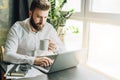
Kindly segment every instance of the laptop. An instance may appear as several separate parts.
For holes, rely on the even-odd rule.
[[[79,55],[80,50],[76,51],[73,51],[61,53],[58,54],[53,56],[47,56],[50,57],[52,60],[53,58],[53,64],[50,66],[45,67],[37,66],[34,65],[33,67],[39,70],[44,73],[50,73],[62,70],[77,66],[77,65],[79,62],[77,58],[78,53]]]

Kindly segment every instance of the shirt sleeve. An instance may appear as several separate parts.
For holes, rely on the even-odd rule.
[[[51,30],[51,35],[50,35],[52,40],[55,41],[55,42],[57,46],[56,52],[59,53],[61,53],[65,51],[66,50],[64,44],[63,43],[58,36],[58,35],[55,29],[53,27]]]
[[[14,24],[11,29],[10,29],[8,33],[6,42],[5,47],[5,56],[4,61],[10,62],[13,63],[18,63],[16,64],[22,63],[26,63],[33,64],[34,62],[35,57],[30,56],[26,55],[24,55],[17,53],[18,45],[19,38],[20,30],[17,24]]]

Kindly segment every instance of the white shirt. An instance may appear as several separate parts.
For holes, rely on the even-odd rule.
[[[65,49],[63,44],[59,38],[56,31],[51,24],[50,24],[46,22],[46,23],[42,30],[37,32],[37,33],[32,31],[30,27],[29,20],[30,20],[29,18],[23,21],[19,21],[14,24],[9,31],[7,38],[7,39],[5,47],[5,56],[4,60],[8,62],[15,63],[26,63],[33,64],[34,62],[35,57],[34,56],[34,51],[38,49],[39,49],[40,40],[47,39],[53,40],[56,43],[57,47],[57,51],[60,52],[64,51]]]

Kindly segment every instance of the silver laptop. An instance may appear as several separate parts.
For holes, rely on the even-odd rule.
[[[33,66],[36,68],[41,71],[45,73],[50,73],[62,70],[77,66],[77,65],[79,61],[77,59],[77,55],[79,55],[80,50],[76,51],[72,51],[68,52],[60,53],[57,55],[51,56],[47,56],[53,59],[53,64],[50,66],[45,67],[37,66]]]

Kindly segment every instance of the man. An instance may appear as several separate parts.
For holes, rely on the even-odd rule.
[[[31,17],[23,21],[19,21],[14,24],[9,31],[7,38],[6,44],[5,47],[5,56],[4,60],[8,62],[15,63],[26,63],[33,64],[41,66],[48,66],[52,64],[52,60],[46,57],[35,57],[34,54],[35,50],[39,50],[40,40],[47,39],[49,39],[49,46],[48,50],[53,52],[56,51],[61,52],[59,51],[64,51],[64,47],[62,43],[58,37],[57,34],[56,30],[54,29],[52,25],[46,22],[48,15],[50,7],[50,3],[46,0],[33,0],[32,4],[31,5],[29,13],[30,16]]]

